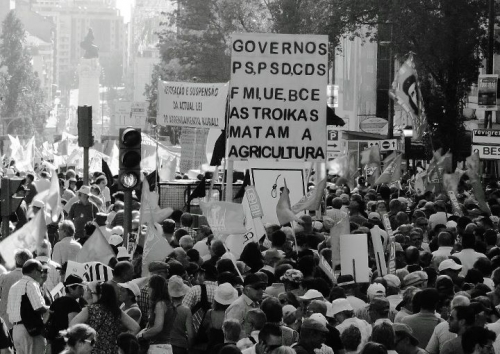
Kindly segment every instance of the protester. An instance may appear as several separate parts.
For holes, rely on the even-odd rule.
[[[70,321],[70,326],[81,323],[86,323],[93,328],[99,333],[94,348],[93,353],[103,353],[117,352],[117,347],[116,342],[122,326],[124,326],[129,331],[134,334],[140,331],[140,326],[129,316],[120,309],[113,286],[105,283],[97,284],[97,291],[99,299],[96,303],[82,309],[83,310]]]
[[[93,353],[97,335],[96,331],[91,327],[85,324],[77,324],[70,327],[66,330],[61,331],[61,335],[66,345],[63,351],[52,352],[54,353],[69,354],[89,354]]]
[[[38,260],[28,259],[22,267],[22,278],[14,284],[12,286],[9,291],[7,309],[10,323],[13,325],[12,337],[15,350],[18,354],[41,353],[45,352],[46,341],[41,332],[41,327],[35,335],[29,335],[27,325],[31,329],[35,324],[35,318],[39,317],[38,322],[42,315],[47,313],[50,307],[46,306],[39,286],[43,270],[42,265]],[[23,296],[26,296],[34,312],[32,318],[23,318],[22,313],[22,302]]]
[[[68,220],[65,220],[60,223],[59,228],[59,240],[54,246],[52,256],[52,260],[57,263],[61,265],[69,261],[76,261],[77,255],[83,246],[75,240],[75,227],[72,221]]]

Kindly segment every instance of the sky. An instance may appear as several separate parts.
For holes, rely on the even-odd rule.
[[[134,0],[119,0],[115,3],[117,3],[117,8],[119,9],[123,17],[124,15],[124,21],[125,23],[129,22],[130,18],[130,14],[131,6],[134,2]]]

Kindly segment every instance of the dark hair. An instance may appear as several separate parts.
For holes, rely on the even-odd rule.
[[[181,229],[177,229],[174,233],[174,238],[177,242],[178,243],[181,237],[186,236],[184,235],[189,235],[189,232],[185,229],[179,228]]]
[[[497,233],[493,230],[490,229],[485,231],[484,236],[486,244],[490,246],[495,246],[497,241]]]
[[[116,277],[120,277],[131,269],[133,269],[133,264],[128,261],[119,261],[115,266],[113,270],[113,275]]]
[[[115,317],[119,317],[121,314],[121,310],[117,301],[117,298],[115,290],[113,286],[109,284],[105,283],[99,283],[96,288],[99,298],[96,304],[101,304],[105,308],[111,312]]]
[[[375,325],[372,330],[371,341],[379,343],[384,345],[387,350],[395,350],[395,334],[391,324],[386,322],[382,322],[382,323]]]
[[[67,347],[75,347],[77,343],[85,340],[93,336],[96,336],[96,332],[93,328],[86,324],[77,324],[72,326],[67,329],[60,332],[61,336],[66,340]]]
[[[157,302],[164,301],[169,304],[170,300],[168,289],[168,284],[166,280],[162,276],[158,275],[152,275],[149,280],[149,286],[151,289],[150,305],[150,309],[154,309]]]
[[[174,210],[170,216],[170,218],[174,220],[176,223],[180,222],[180,219],[183,213],[183,211],[179,210]]]
[[[107,180],[106,176],[102,175],[101,175],[95,179],[95,183],[96,185],[100,184],[103,180],[107,181]]]
[[[387,354],[387,350],[385,346],[382,344],[374,342],[367,342],[361,351],[360,354]]]
[[[457,320],[465,320],[466,327],[467,326],[471,326],[474,324],[475,320],[475,312],[473,307],[471,306],[457,306],[452,310],[456,310]]]
[[[124,332],[126,333],[121,333],[118,335],[117,342],[117,346],[126,354],[134,354],[139,352],[140,350],[140,346],[136,336],[130,333]]]
[[[469,328],[463,333],[461,342],[463,351],[466,354],[472,354],[474,351],[476,345],[484,346],[488,344],[488,340],[494,342],[496,338],[496,334],[493,332],[483,327],[475,326]]]
[[[475,244],[475,238],[474,234],[470,233],[464,233],[462,237],[462,245],[463,249],[470,248],[474,248]]]
[[[237,274],[237,270],[235,268],[233,261],[230,259],[222,259],[218,261],[216,267],[218,274],[220,274],[224,272],[230,272],[234,274]]]
[[[333,286],[330,292],[329,299],[331,301],[333,301],[340,298],[346,298],[346,294],[344,288],[339,286]]]
[[[439,246],[453,246],[454,242],[454,239],[450,232],[444,231],[443,231],[438,234],[438,242]]]
[[[285,244],[287,237],[285,233],[281,230],[276,230],[278,231],[273,232],[271,236],[272,242],[272,246],[277,247],[281,247]]]
[[[351,325],[351,326],[345,329],[340,336],[341,338],[342,343],[347,351],[356,351],[358,347],[361,342],[361,333],[358,327]]]
[[[314,273],[316,266],[314,261],[314,257],[309,255],[303,257],[298,260],[297,269],[301,271],[303,274],[304,278],[307,277],[312,276]]]
[[[420,305],[421,309],[433,311],[435,311],[437,303],[438,303],[439,299],[439,294],[437,290],[433,288],[426,288],[428,289],[423,289],[419,294]]]
[[[282,308],[281,304],[277,298],[272,297],[268,297],[262,301],[261,308],[261,309],[265,314],[268,322],[276,323],[281,322],[283,315]]]
[[[171,219],[167,219],[162,222],[162,229],[164,233],[166,233],[173,234],[175,230],[175,225],[176,227],[175,221]]]
[[[263,261],[263,257],[258,244],[259,243],[249,242],[244,248],[240,256],[240,260],[250,267],[252,272],[256,272],[264,266]]]
[[[279,325],[270,322],[268,317],[268,323],[265,324],[259,332],[258,336],[259,342],[265,342],[272,336],[282,337],[282,333],[281,329]]]
[[[92,222],[94,221],[89,221],[85,223],[84,230],[85,234],[89,236],[89,237],[94,233],[96,229],[96,225]]]

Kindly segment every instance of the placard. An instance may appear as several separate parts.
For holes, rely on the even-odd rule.
[[[478,109],[487,110],[496,110],[497,102],[497,91],[498,75],[494,74],[495,75],[490,74],[486,75],[479,75],[478,82]]]
[[[328,70],[328,37],[323,35],[294,35],[243,33],[232,35],[231,79],[228,139],[228,159],[239,160],[252,158],[265,159],[285,159],[315,161],[325,161],[327,155],[326,148],[326,118],[327,98],[326,93]]]
[[[379,276],[383,276],[387,274],[387,267],[386,265],[384,249],[382,241],[383,236],[380,228],[376,224],[370,231],[373,247],[375,259]],[[384,238],[384,243],[386,241]]]
[[[256,190],[254,186],[247,186],[245,189],[247,201],[248,201],[250,211],[253,219],[257,218],[261,218],[263,216],[263,212],[259,197]]]
[[[157,120],[159,125],[166,126],[177,126],[201,128],[212,128],[223,129],[225,126],[225,118],[226,104],[228,89],[228,83],[209,83],[166,82],[158,80],[158,109]]]
[[[286,179],[291,205],[293,205],[300,201],[305,194],[304,175],[304,169],[284,169],[256,168],[251,167],[251,172],[253,183],[260,199],[263,212],[262,221],[265,223],[279,224],[276,212],[276,206],[280,197],[282,188],[284,188],[284,180]]]
[[[369,276],[368,255],[367,234],[349,234],[340,236],[340,242],[341,274],[344,275],[351,274],[357,283],[368,282],[370,281]]]
[[[80,263],[72,261],[68,261],[67,269],[65,275],[65,280],[70,274],[74,274],[80,276],[83,280],[87,282],[96,281],[107,281],[113,278],[113,272],[111,268],[99,262],[94,262]]]

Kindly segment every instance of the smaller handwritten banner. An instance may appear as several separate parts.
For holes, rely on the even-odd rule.
[[[166,126],[176,126],[202,128],[224,129],[225,125],[225,118],[226,102],[228,91],[228,83],[214,83],[210,84],[200,83],[172,82],[158,81],[158,107],[157,120],[159,125]]]

